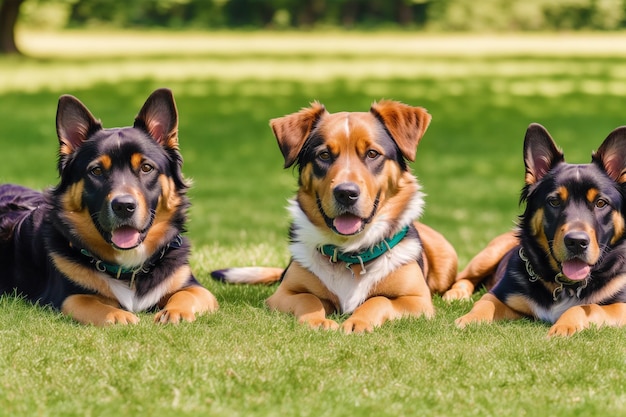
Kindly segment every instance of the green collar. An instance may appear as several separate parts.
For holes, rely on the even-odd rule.
[[[352,252],[348,253],[340,251],[338,247],[334,245],[323,245],[318,248],[321,253],[329,257],[331,263],[335,263],[339,261],[345,262],[347,267],[348,267],[354,264],[360,264],[363,272],[364,270],[364,263],[368,262],[377,258],[389,251],[399,243],[406,235],[410,226],[406,226],[395,235],[390,238],[383,239],[381,242],[362,252],[358,253]]]
[[[101,272],[106,272],[113,275],[120,280],[121,274],[135,273],[139,272],[143,268],[143,264],[138,267],[125,267],[121,265],[107,263],[95,257],[95,256],[85,249],[80,249],[80,253],[85,256],[91,258],[94,264],[96,269]]]
[[[158,252],[150,259],[141,265],[133,267],[127,267],[120,265],[107,263],[98,258],[85,249],[79,249],[80,253],[89,259],[90,261],[98,271],[106,273],[114,278],[122,280],[130,280],[129,286],[133,285],[136,275],[139,273],[147,274],[156,263],[165,256],[166,252],[171,248],[180,248],[183,243],[182,237],[179,233],[174,239]]]

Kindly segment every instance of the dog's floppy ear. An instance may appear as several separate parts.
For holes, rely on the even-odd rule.
[[[621,184],[626,183],[626,126],[621,126],[612,131],[603,142],[598,150],[592,154],[592,162],[597,164],[615,181]]]
[[[399,148],[405,158],[411,161],[415,160],[417,146],[420,140],[423,136],[431,121],[431,115],[424,108],[410,106],[396,101],[388,100],[382,100],[371,105],[370,112],[381,121]]]
[[[323,105],[315,100],[309,108],[304,108],[298,112],[278,118],[270,120],[270,125],[276,138],[281,151],[285,160],[284,168],[287,168],[294,164],[306,140],[322,115],[328,113]]]
[[[161,145],[167,148],[174,149],[178,149],[178,114],[172,91],[166,88],[162,88],[154,91],[148,98],[135,119],[134,127],[145,131]]]
[[[77,150],[87,138],[97,131],[102,129],[102,125],[78,99],[70,95],[63,95],[59,98],[56,116],[56,128],[60,146],[59,153],[62,158],[71,154]]]
[[[544,127],[536,123],[532,123],[528,128],[526,132],[524,144],[525,181],[528,186],[536,183],[558,163],[564,161],[564,154],[560,151],[548,132]]]

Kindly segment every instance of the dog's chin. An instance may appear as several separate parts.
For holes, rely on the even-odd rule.
[[[364,228],[366,224],[366,221],[360,217],[352,214],[347,213],[338,216],[332,219],[331,225],[332,230],[336,233],[343,236],[352,236],[357,234],[361,232]]]
[[[137,247],[142,243],[143,239],[143,233],[135,228],[128,226],[122,226],[117,228],[110,232],[109,240],[111,244],[115,249],[124,251],[131,250]]]

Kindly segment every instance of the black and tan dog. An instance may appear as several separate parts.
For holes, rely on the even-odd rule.
[[[182,160],[178,148],[178,116],[173,96],[168,89],[158,89],[148,98],[131,127],[104,129],[83,104],[71,95],[59,98],[56,123],[60,146],[58,166],[61,180],[57,186],[41,193],[15,185],[0,185],[0,292],[6,293],[16,292],[31,301],[53,306],[82,323],[101,325],[116,323],[136,323],[139,319],[133,312],[162,307],[155,317],[155,322],[176,323],[182,320],[193,321],[196,314],[215,310],[218,306],[215,297],[195,280],[188,263],[190,248],[187,238],[182,237],[188,205],[187,186],[181,171]]]
[[[422,107],[413,107],[393,101],[381,101],[372,105],[369,112],[345,112],[329,114],[323,105],[316,103],[296,113],[272,120],[271,125],[285,160],[285,168],[295,165],[299,167],[299,190],[289,208],[293,220],[290,232],[292,260],[286,270],[237,268],[213,272],[214,277],[230,282],[259,283],[282,279],[278,289],[267,301],[269,308],[294,314],[302,322],[314,328],[337,329],[339,324],[325,316],[335,312],[353,314],[341,326],[346,333],[369,331],[387,321],[405,316],[432,316],[434,312],[430,290],[442,292],[449,288],[456,273],[457,260],[455,250],[437,231],[413,221],[422,213],[424,201],[420,186],[406,163],[415,159],[417,145],[429,125],[431,116]]]
[[[457,325],[462,328],[473,322],[490,322],[496,320],[530,317],[553,323],[548,336],[569,335],[593,325],[626,326],[626,248],[624,215],[626,208],[624,201],[626,190],[626,127],[618,128],[611,133],[593,155],[591,164],[568,164],[548,133],[541,125],[533,124],[527,130],[524,145],[524,157],[526,170],[525,183],[521,198],[526,204],[525,212],[520,217],[517,232],[503,235],[491,242],[486,249],[477,255],[459,275],[458,280],[444,299],[468,298],[476,286],[487,279],[496,285],[473,306],[470,312],[457,320]]]

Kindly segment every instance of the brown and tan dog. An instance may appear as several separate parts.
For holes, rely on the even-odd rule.
[[[279,269],[237,268],[216,271],[211,275],[226,282],[255,283],[282,280],[277,290],[266,302],[271,309],[294,314],[299,320],[313,328],[338,329],[339,324],[326,316],[332,313],[352,313],[340,327],[347,333],[370,331],[387,321],[405,316],[432,316],[434,312],[430,291],[441,293],[449,288],[456,274],[457,260],[455,251],[442,235],[422,223],[413,223],[421,214],[424,202],[420,187],[406,162],[415,160],[417,146],[432,119],[425,109],[386,100],[373,104],[369,112],[352,112],[328,113],[323,105],[316,103],[296,113],[272,120],[271,125],[285,160],[285,169],[295,164],[299,169],[299,190],[289,207],[292,218],[290,236],[292,260],[286,270]]]

